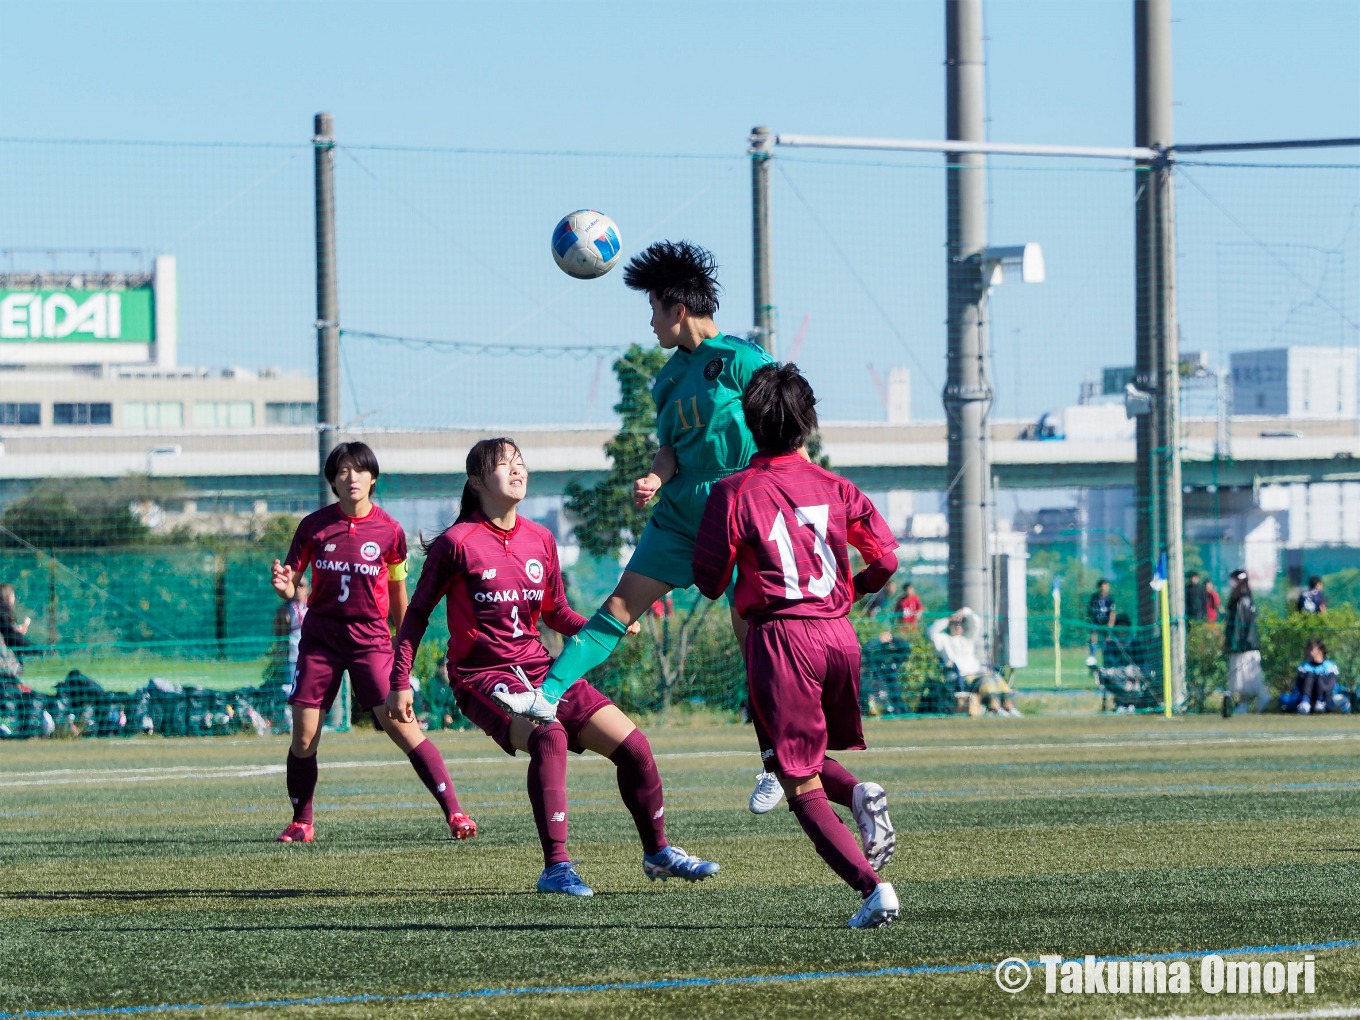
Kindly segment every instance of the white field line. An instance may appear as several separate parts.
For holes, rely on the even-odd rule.
[[[188,779],[219,779],[250,778],[282,774],[286,768],[279,764],[214,767],[178,766],[108,769],[61,769],[23,772],[0,772],[0,788],[109,783],[170,782]],[[1113,741],[1033,742],[881,746],[853,753],[864,754],[1022,750],[1084,749],[1250,745],[1261,744],[1316,743],[1360,740],[1360,734],[1299,735],[1147,739]],[[657,753],[657,760],[676,760],[757,756],[753,749]],[[322,762],[320,769],[363,769],[408,765],[406,759],[387,760]],[[450,767],[471,765],[507,763],[508,755],[489,757],[445,758]],[[609,761],[597,755],[587,753],[578,760],[601,762]]]

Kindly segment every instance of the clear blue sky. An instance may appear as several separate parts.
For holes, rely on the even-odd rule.
[[[675,152],[726,152],[756,122],[787,131],[937,137],[943,133],[942,2],[778,2],[514,3],[65,3],[59,27],[43,4],[6,4],[4,60],[0,62],[3,135],[174,140],[293,141],[306,137],[311,112],[331,109],[345,141],[386,144]],[[1360,133],[1360,5],[1351,0],[1184,0],[1174,5],[1177,137],[1185,141]],[[1122,144],[1132,141],[1130,0],[990,0],[986,5],[993,138],[1001,140]]]
[[[943,2],[784,3],[137,3],[64,5],[59,26],[43,4],[7,4],[0,76],[0,137],[306,143],[315,110],[333,111],[342,144],[740,155],[746,133],[756,123],[791,132],[934,138],[943,136]],[[905,267],[884,269],[892,235],[869,237],[837,202],[859,186],[825,167],[791,165],[776,197],[783,224],[809,210],[841,238],[848,260],[829,260],[824,283],[797,261],[826,238],[785,228],[775,271],[784,345],[806,314],[811,322],[803,358],[833,394],[829,417],[881,417],[865,362],[912,366],[916,417],[937,417],[944,331],[936,307],[897,282],[905,272],[935,288],[943,268],[939,175],[922,176],[918,210],[910,174],[879,181],[891,213],[922,214]],[[1184,142],[1360,134],[1360,2],[1182,0],[1174,8],[1176,137]],[[1065,204],[1061,181],[1030,188],[998,172],[992,192],[994,241],[1042,240],[1050,259],[1050,285],[1003,294],[996,304],[997,414],[1027,416],[1074,399],[1081,374],[1130,360],[1126,267],[1127,180],[1087,180]],[[546,259],[546,239],[556,215],[582,203],[614,211],[631,242],[653,224],[709,240],[734,272],[721,322],[744,331],[750,320],[744,169],[660,164],[654,201],[644,202],[648,165],[636,162],[609,172],[630,177],[610,204],[588,192],[589,167],[534,185],[532,167],[518,167],[518,192],[493,172],[478,205],[533,205],[525,260],[502,267],[535,304],[557,308],[562,342],[646,340],[645,316],[615,278],[569,293]],[[1122,145],[1132,142],[1132,17],[1130,0],[987,0],[990,130],[993,140]],[[244,187],[290,189],[287,203],[240,201],[225,214],[264,236],[288,209],[288,238],[262,244],[297,270],[276,286],[285,339],[240,340],[240,361],[307,365],[310,356],[308,158],[306,153],[259,185],[281,156],[191,172],[223,175],[177,213],[171,197],[144,216],[113,217],[117,229],[60,234],[76,243],[173,245],[182,258],[184,305],[195,305],[194,244],[214,249],[219,260],[252,255],[243,239],[223,240],[219,202]],[[1275,263],[1218,224],[1184,244],[1187,346],[1230,347],[1298,338],[1285,329],[1246,339],[1210,291],[1227,264],[1239,289],[1279,288],[1272,307],[1304,303],[1318,287],[1355,316],[1357,257],[1337,280],[1328,265],[1299,262],[1289,287],[1274,279]],[[378,183],[417,196],[425,170],[372,154],[372,209],[344,208],[342,253],[342,318],[351,328],[380,328],[379,302],[356,291],[383,271],[415,272],[399,264],[403,251],[458,278],[436,240],[416,238],[408,209],[380,213]],[[1204,185],[1240,219],[1270,202],[1275,185],[1262,176],[1219,181],[1206,171]],[[1354,177],[1302,185],[1296,175],[1281,190],[1321,194],[1306,211],[1323,225],[1343,215]],[[185,306],[185,359],[220,363],[222,346]],[[1294,233],[1251,220],[1266,241],[1312,249],[1340,244],[1321,227]],[[1083,253],[1075,227],[1108,213],[1108,266]],[[31,222],[0,211],[0,245],[51,243]],[[168,196],[180,184],[172,156],[146,156],[147,179]],[[436,314],[395,323],[408,335],[450,336]],[[120,163],[110,201],[139,187],[134,163]],[[444,238],[458,232],[458,212],[431,211]],[[432,375],[431,364],[403,352],[406,374]],[[587,364],[574,376],[581,392],[594,384]],[[1118,320],[1087,335],[1100,313]],[[516,311],[508,290],[495,314]],[[590,307],[613,309],[593,327]],[[533,413],[510,409],[508,421],[529,421]],[[1078,223],[1055,227],[1065,206]],[[357,190],[363,175],[341,160]],[[1187,203],[1183,228],[1202,213]],[[198,207],[219,217],[201,228]],[[58,202],[51,188],[32,202]]]

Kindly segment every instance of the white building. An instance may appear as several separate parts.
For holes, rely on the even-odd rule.
[[[1355,350],[1342,347],[1295,346],[1293,347],[1236,352],[1231,355],[1234,415],[1283,416],[1302,418],[1352,418],[1357,414],[1357,355]]]
[[[175,257],[158,255],[151,272],[0,273],[0,426],[6,435],[70,435],[72,429],[160,434],[311,425],[315,423],[316,379],[268,368],[259,370],[183,368],[178,365],[178,289]]]

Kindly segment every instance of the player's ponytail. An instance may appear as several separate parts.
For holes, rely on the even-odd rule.
[[[493,473],[501,460],[513,454],[523,456],[515,440],[505,437],[498,437],[479,441],[470,449],[465,462],[466,479],[455,524],[470,520],[482,510],[480,496],[472,480]],[[429,539],[422,539],[420,544],[424,552],[428,553],[439,536]]]

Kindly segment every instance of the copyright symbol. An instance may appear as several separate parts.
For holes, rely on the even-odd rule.
[[[1030,982],[1031,975],[1029,966],[1025,960],[1017,957],[1004,958],[995,968],[995,979],[998,986],[1002,991],[1012,995],[1024,990]]]

